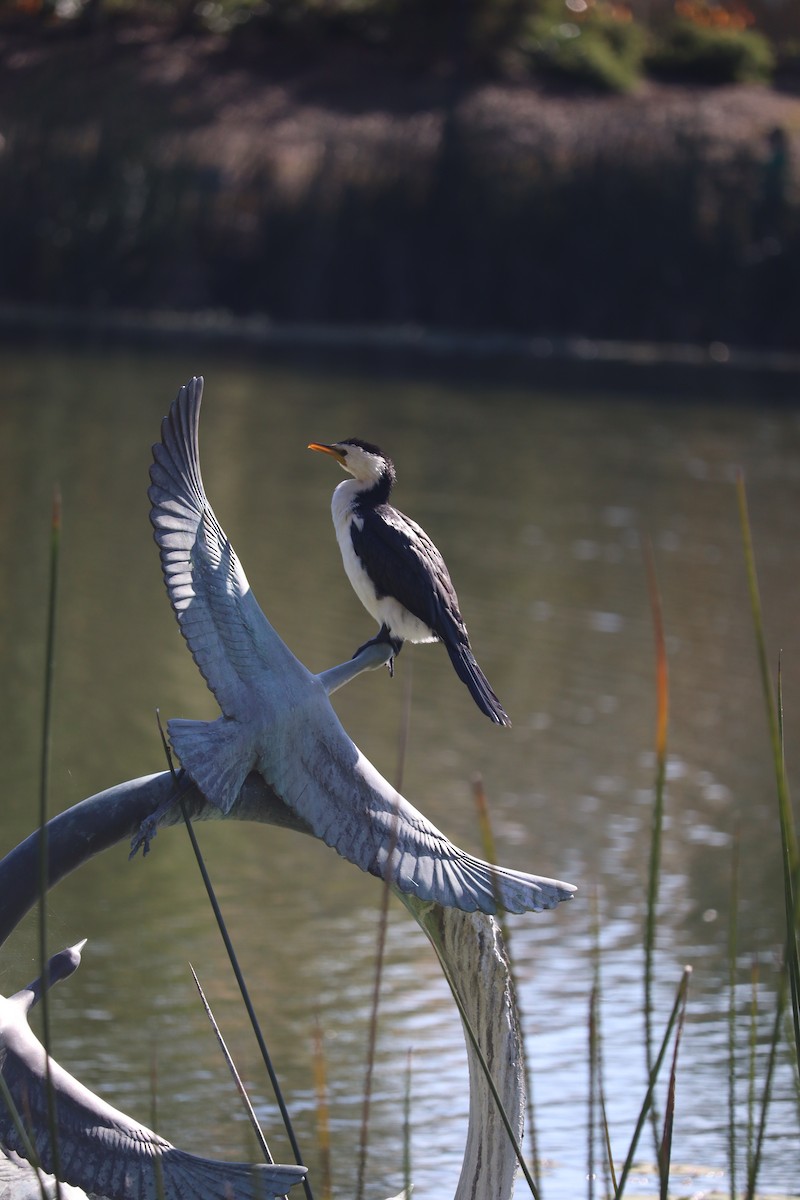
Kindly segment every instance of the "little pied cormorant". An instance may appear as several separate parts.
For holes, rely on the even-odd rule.
[[[397,655],[405,641],[418,642],[443,641],[459,678],[465,683],[479,708],[496,724],[510,726],[509,718],[474,657],[453,584],[441,554],[422,528],[387,502],[396,477],[394,463],[376,446],[355,437],[332,444],[312,443],[307,448],[331,455],[353,478],[341,482],[332,493],[332,517],[346,573],[359,599],[381,627],[374,641],[388,641]]]

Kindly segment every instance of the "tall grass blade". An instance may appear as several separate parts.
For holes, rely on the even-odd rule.
[[[430,937],[431,941],[459,1012],[466,1035],[474,1052],[497,1108],[498,1113],[516,1155],[522,1174],[534,1200],[541,1200],[536,1184],[498,1090],[479,1040],[477,1036],[459,991],[458,984],[436,938]]]
[[[37,1151],[29,1136],[21,1116],[15,1104],[4,1076],[0,1070],[0,1095],[8,1111],[24,1150],[25,1157],[32,1167],[36,1170],[38,1185],[42,1200],[48,1200],[46,1184],[40,1172],[40,1163]]]
[[[386,937],[388,925],[388,913],[391,885],[388,879],[383,885],[377,935],[376,958],[368,1035],[367,1056],[361,1126],[359,1139],[356,1195],[356,1200],[364,1200],[365,1192],[373,1077],[377,1042],[378,1020],[385,956]],[[389,854],[390,861],[393,853],[396,836],[394,834]]]
[[[590,1044],[590,1074],[595,1082],[593,1086],[590,1078],[590,1097],[596,1097],[596,1104],[599,1109],[599,1121],[603,1142],[605,1172],[606,1182],[611,1184],[611,1189],[615,1191],[617,1184],[605,1100],[603,1049],[601,1026],[601,1000],[602,994],[601,977],[600,928],[598,899],[594,894],[593,933],[594,954],[592,1000],[589,1011],[593,1013],[593,1049]],[[590,1179],[594,1174],[593,1169],[590,1169]],[[593,1150],[589,1157],[593,1161]]]
[[[653,1004],[652,999],[653,977],[653,962],[656,938],[667,759],[667,741],[669,717],[669,678],[661,603],[652,548],[649,541],[645,541],[643,547],[652,617],[656,660],[656,734],[655,739],[656,773],[651,833],[645,930],[644,1009],[646,1059],[648,1075],[653,1071]],[[653,1101],[652,1110],[652,1123],[656,1152],[659,1144],[657,1107]],[[662,1190],[665,1182],[661,1176]]]
[[[737,479],[737,493],[746,572],[756,639],[756,646],[773,757],[773,764],[776,781],[783,864],[784,898],[787,931],[786,946],[786,968],[791,992],[796,1061],[800,1060],[800,957],[798,953],[798,907],[797,886],[799,865],[797,838],[784,761],[782,733],[782,698],[775,699],[769,666],[761,605],[744,480],[740,473]]]
[[[747,1150],[747,1173],[749,1179],[753,1167],[755,1132],[756,1078],[758,1034],[758,998],[759,964],[755,959],[751,965],[751,994],[749,1040],[748,1095]]]
[[[685,1022],[686,1004],[686,993],[684,993],[677,1024],[667,1097],[663,1135],[659,1151],[660,1200],[668,1200],[668,1196],[674,1117],[675,1099],[677,1076],[677,1065],[683,1030]]]
[[[765,639],[763,620],[744,480],[740,473],[737,479],[737,492],[747,580],[755,629],[756,645],[772,748],[776,777],[778,784],[779,813],[781,822],[781,831],[789,863],[793,869],[797,867],[798,853],[794,821],[783,769],[783,757],[779,716],[774,697]]]
[[[298,1165],[304,1165],[300,1149],[283,1095],[240,965],[197,839],[174,766],[170,749],[157,711],[158,725],[169,769],[172,775],[185,826],[216,922],[224,945],[263,1061],[268,1074],[295,1160]],[[314,1200],[311,1185],[306,1174],[302,1181],[307,1200]]]
[[[786,968],[792,1000],[791,1009],[794,1028],[795,1066],[800,1068],[800,955],[798,951],[798,933],[800,929],[800,888],[797,883],[800,872],[800,860],[793,862],[784,860],[784,878],[787,882],[784,888],[787,936],[786,951]],[[784,715],[782,681],[782,663],[779,655],[778,666],[777,697],[778,731],[781,753],[781,778],[788,797],[788,778],[786,773],[784,733]],[[788,809],[791,815],[791,804]]]
[[[654,1090],[673,1030],[684,1002],[692,971],[691,966],[685,966],[671,1013],[664,1033],[659,1051],[649,1075],[648,1086],[630,1145],[614,1196],[618,1200],[623,1195],[625,1186],[632,1167],[641,1132],[651,1108]]]
[[[597,1078],[597,1022],[598,988],[596,980],[592,986],[590,993],[588,1021],[589,1083],[587,1123],[587,1168],[588,1200],[594,1200],[595,1166],[594,1160],[595,1126],[595,1104],[598,1087]]]
[[[404,1188],[405,1197],[409,1200],[412,1194],[412,1164],[411,1141],[411,1109],[412,1087],[412,1067],[413,1051],[409,1049],[407,1058],[406,1079],[404,1098],[403,1143],[403,1166]]]
[[[275,1161],[269,1148],[248,1095],[201,984],[192,964],[189,962],[189,968],[204,1008],[243,1104],[244,1108],[256,1137],[257,1142],[266,1162],[271,1165]]]
[[[374,1065],[377,1042],[378,1016],[382,983],[391,885],[387,880],[383,888],[378,925],[375,970],[368,1036],[367,1056],[361,1126],[359,1141],[356,1193],[356,1200],[363,1200],[366,1183],[366,1172]],[[413,677],[410,667],[407,672],[401,723],[398,739],[398,757],[395,786],[401,792],[410,733],[413,689]],[[393,856],[398,832],[394,827],[388,856]]]
[[[402,794],[403,790],[404,775],[410,737],[413,690],[413,656],[409,656],[404,675],[404,686],[401,719],[398,737],[398,751],[396,777],[394,786],[398,792]]]
[[[320,1175],[322,1200],[332,1200],[331,1144],[328,1093],[323,1033],[317,1014],[314,1029],[313,1056],[313,1072],[316,1101],[316,1112],[317,1144],[320,1161]]]
[[[609,1125],[607,1115],[603,1077],[602,1056],[601,1054],[600,1073],[600,1088],[599,1097],[601,1109],[602,1126],[604,1135],[604,1144],[606,1155],[607,1170],[613,1193],[617,1194],[618,1186],[611,1142]]]
[[[157,1057],[154,1046],[151,1053],[150,1078],[150,1125],[153,1130],[158,1129],[158,1107],[157,1103],[158,1089],[158,1080]],[[156,1192],[156,1200],[165,1200],[163,1172],[163,1164],[159,1156],[154,1156],[153,1161],[153,1174]]]
[[[737,831],[734,841],[732,854],[728,938],[729,973],[728,986],[729,991],[728,1012],[728,1155],[730,1200],[735,1200],[737,1171],[736,1070],[737,1059],[736,1038],[737,1021],[736,992],[738,946],[739,860],[739,836]]]
[[[214,891],[184,800],[181,795],[180,802],[187,830],[220,932],[264,1063],[267,1071],[292,1150],[298,1165],[304,1164],[293,1126],[273,1064],[231,939]],[[307,1175],[301,1180],[308,1200],[313,1200],[313,1193]]]
[[[522,1046],[526,1093],[526,1123],[533,1167],[539,1190],[539,1200],[542,1200],[541,1185],[541,1167],[538,1148],[537,1124],[535,1112],[531,1058],[527,1051],[525,1032],[521,1025],[520,1038]],[[498,863],[489,805],[482,778],[476,775],[473,782],[473,792],[478,818],[480,839],[485,860],[495,867]],[[511,939],[496,883],[493,878],[497,914],[496,918],[504,941],[511,984],[515,994],[519,995],[511,945]]]
[[[779,981],[774,1022],[771,1036],[758,1125],[755,1136],[755,1141],[749,1165],[747,1189],[745,1194],[746,1200],[754,1200],[764,1141],[768,1111],[771,1098],[773,1080],[778,1048],[781,1038],[781,1031],[788,987],[786,973],[782,972]]]
[[[51,1030],[49,989],[46,978],[47,962],[47,915],[46,896],[48,888],[48,856],[47,822],[52,724],[53,687],[55,660],[56,617],[57,607],[62,517],[61,494],[55,487],[52,503],[44,683],[40,769],[39,808],[39,879],[40,893],[38,909],[38,943],[40,966],[43,983],[41,998],[42,1041],[45,1051],[45,1068],[48,1126],[51,1145],[56,1199],[60,1200],[61,1192],[60,1182],[61,1178],[56,1101],[51,1069]]]

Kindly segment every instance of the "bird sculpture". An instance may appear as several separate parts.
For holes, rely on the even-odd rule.
[[[123,1200],[272,1200],[283,1195],[306,1175],[306,1167],[267,1164],[229,1163],[207,1159],[183,1151],[101,1099],[50,1057],[48,1070],[46,1050],[28,1026],[28,1014],[46,988],[71,976],[79,965],[85,940],[51,957],[42,976],[9,998],[0,997],[0,1073],[13,1103],[14,1112],[0,1095],[0,1144],[5,1152],[32,1161],[49,1174],[58,1169],[59,1179],[94,1196]],[[51,1143],[48,1086],[52,1086],[57,1124],[56,1156]],[[12,1169],[8,1162],[3,1177]]]
[[[509,726],[511,722],[473,654],[458,599],[443,557],[423,528],[388,503],[396,477],[394,463],[377,446],[354,437],[332,444],[310,443],[307,448],[330,455],[353,477],[340,483],[334,490],[331,507],[333,522],[346,573],[360,601],[381,626],[373,641],[387,641],[397,656],[406,640],[414,643],[442,641],[459,678],[465,683],[480,710],[498,725]]]
[[[198,431],[203,381],[194,377],[179,393],[162,425],[162,441],[154,446],[150,488],[151,516],[168,594],[183,635],[197,665],[220,706],[223,715],[215,721],[169,720],[169,739],[185,771],[210,803],[226,814],[233,807],[248,772],[255,771],[316,836],[358,867],[394,884],[402,893],[468,911],[540,911],[570,898],[576,889],[568,884],[490,865],[458,848],[380,775],[347,735],[330,704],[329,692],[363,668],[358,659],[348,668],[332,668],[319,677],[306,670],[277,635],[257,603],[241,565],[206,497],[200,473]]]

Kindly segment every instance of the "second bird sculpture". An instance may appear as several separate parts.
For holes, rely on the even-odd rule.
[[[307,448],[330,455],[353,477],[339,484],[332,495],[332,516],[345,570],[358,598],[381,627],[374,641],[389,642],[396,656],[404,643],[442,641],[459,678],[465,683],[478,707],[497,725],[510,726],[510,720],[474,656],[453,584],[442,555],[422,527],[388,503],[396,475],[393,463],[377,446],[354,437],[333,444],[311,443]]]

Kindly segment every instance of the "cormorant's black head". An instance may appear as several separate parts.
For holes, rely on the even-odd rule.
[[[362,485],[365,491],[376,489],[387,496],[395,479],[395,470],[392,461],[375,445],[358,438],[349,438],[333,444],[310,443],[307,448],[329,454]]]

